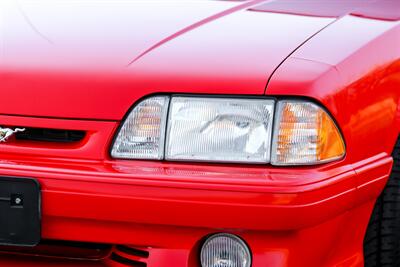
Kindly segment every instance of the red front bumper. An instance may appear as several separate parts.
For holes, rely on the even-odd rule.
[[[0,160],[0,175],[37,178],[42,188],[42,239],[80,241],[116,245],[120,244],[143,248],[149,252],[148,257],[133,256],[115,249],[113,254],[97,261],[58,260],[4,255],[0,260],[0,266],[100,266],[129,266],[130,260],[146,263],[148,267],[186,266],[198,267],[198,247],[207,235],[219,232],[229,232],[241,236],[250,246],[253,256],[253,267],[272,266],[363,266],[362,243],[364,234],[375,199],[383,188],[391,168],[392,160],[386,153],[352,165],[330,164],[314,168],[276,168],[232,166],[208,166],[138,161],[131,162],[119,161],[63,161],[34,157],[30,158],[12,157]],[[124,262],[120,257],[129,261]]]

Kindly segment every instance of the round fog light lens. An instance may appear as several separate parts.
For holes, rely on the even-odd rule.
[[[202,267],[251,267],[251,255],[250,251],[248,247],[243,240],[238,237],[234,235],[228,234],[215,234],[208,238],[202,247],[200,256],[201,262]]]

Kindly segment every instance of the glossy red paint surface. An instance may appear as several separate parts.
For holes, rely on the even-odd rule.
[[[109,255],[95,261],[9,255],[0,256],[0,266],[130,266],[116,261],[120,257],[147,263],[148,267],[186,266],[199,267],[198,257],[199,247],[206,236],[220,231],[238,234],[248,243],[253,254],[253,267],[274,266],[363,266],[362,244],[365,231],[375,200],[386,183],[392,164],[391,152],[400,130],[400,24],[393,15],[393,9],[400,8],[398,4],[382,5],[364,5],[354,10],[346,5],[338,7],[338,16],[328,16],[313,6],[311,15],[301,9],[282,10],[283,1],[254,1],[113,1],[2,1],[2,10],[0,70],[0,126],[82,130],[87,133],[84,140],[71,144],[11,140],[0,144],[0,175],[37,178],[41,185],[43,197],[42,239],[99,243],[113,246]],[[113,160],[108,153],[114,135],[124,116],[135,102],[148,94],[169,93],[226,94],[308,98],[321,104],[331,113],[342,133],[346,144],[346,157],[340,161],[318,166],[298,167],[284,167]],[[120,250],[116,245],[133,247],[150,252],[148,257],[138,257]],[[270,9],[275,2],[280,7],[279,12]]]
[[[0,61],[0,70],[2,89],[8,91],[7,98],[0,98],[0,113],[33,116],[114,120],[121,120],[133,103],[144,96],[158,92],[238,94],[263,94],[268,78],[281,61],[301,43],[334,20],[330,18],[305,17],[251,12],[245,8],[260,2],[256,0],[244,2],[209,1],[165,2],[159,1],[119,2],[99,1],[83,4],[79,1],[26,1],[17,6],[11,4],[4,15],[5,25],[3,32],[3,54]],[[18,100],[22,94],[28,99],[22,103]],[[29,43],[32,48],[26,49],[25,43]],[[280,30],[276,31],[276,25],[280,25]]]

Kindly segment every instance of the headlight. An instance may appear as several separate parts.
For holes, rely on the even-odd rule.
[[[171,101],[168,123],[167,139],[166,146],[166,160],[210,161],[231,162],[264,163],[269,162],[274,102],[271,100],[242,99],[179,97],[174,97]]]
[[[178,161],[237,162],[250,163],[271,163],[275,165],[298,165],[322,163],[342,158],[345,153],[344,143],[340,133],[332,119],[322,108],[311,102],[282,100],[277,102],[277,114],[274,114],[276,100],[271,99],[257,98],[233,98],[182,96],[154,96],[146,99],[135,106],[123,124],[115,140],[110,154],[115,158],[140,159],[164,159]]]
[[[200,255],[201,265],[203,267],[251,267],[251,256],[250,251],[247,245],[238,237],[234,235],[228,234],[215,234],[207,239],[201,249]]]

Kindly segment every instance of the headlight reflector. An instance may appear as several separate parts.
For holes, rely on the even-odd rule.
[[[207,239],[202,247],[200,255],[201,263],[202,267],[251,267],[251,254],[249,249],[247,245],[238,237],[234,235],[228,234],[215,234]]]
[[[204,161],[235,162],[256,163],[265,163],[269,162],[274,104],[273,100],[257,99],[215,98],[201,97],[173,97],[171,101],[168,124],[166,147],[166,160]]]
[[[147,98],[134,107],[133,109],[126,119],[117,136],[112,149],[111,154],[114,158],[147,159],[162,159],[164,152],[164,146],[166,122],[167,113],[169,98],[168,96],[157,96]]]
[[[340,133],[332,119],[323,109],[311,102],[299,101],[285,101],[278,102],[277,115],[277,122],[274,131],[274,141],[272,147],[272,164],[277,165],[300,165],[322,163],[338,159],[343,157],[345,153],[345,147]]]

